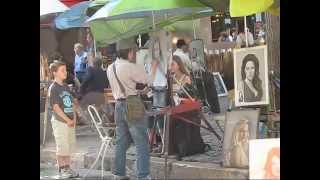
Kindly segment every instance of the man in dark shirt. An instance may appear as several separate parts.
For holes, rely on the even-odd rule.
[[[108,87],[109,84],[106,72],[101,68],[102,64],[102,60],[98,58],[94,58],[92,62],[92,66],[89,66],[87,69],[80,88],[81,98],[80,102],[82,118],[86,119],[88,123],[88,121],[90,121],[89,117],[87,113],[87,109],[88,105],[95,105],[98,109],[102,109],[106,103],[104,93],[104,89]],[[86,123],[84,122],[80,121],[82,122],[80,123]]]
[[[103,93],[105,88],[107,88],[109,84],[106,72],[101,68],[102,64],[102,63],[101,59],[97,58],[95,58],[92,63],[92,66],[89,66],[83,79],[80,90],[81,94],[84,95],[90,92],[98,92]]]

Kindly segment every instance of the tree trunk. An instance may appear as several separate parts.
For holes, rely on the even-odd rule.
[[[272,72],[280,78],[280,16],[275,16],[269,13],[266,13],[266,40],[268,48],[268,60],[269,72]],[[279,111],[280,107],[280,89],[276,89],[270,79],[269,81],[270,87],[269,86],[270,92],[270,106],[272,110],[278,109]]]

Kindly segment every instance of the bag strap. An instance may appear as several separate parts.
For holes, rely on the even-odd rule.
[[[125,89],[123,85],[120,81],[117,75],[116,70],[115,63],[113,63],[113,71],[115,75],[115,77],[117,80],[120,87],[121,91],[124,95],[125,96],[126,96]]]

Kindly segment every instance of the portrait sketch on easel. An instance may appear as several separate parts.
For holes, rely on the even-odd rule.
[[[205,62],[204,45],[203,40],[199,39],[194,39],[196,40],[192,40],[190,44],[191,58],[191,64],[193,71],[197,71],[201,69],[201,67],[205,67]]]
[[[225,128],[223,144],[223,167],[246,168],[249,166],[249,140],[257,138],[258,122],[260,110],[236,110],[238,111],[227,112],[226,115]]]
[[[234,71],[235,93],[235,105],[238,106],[263,105],[269,104],[268,68],[267,59],[267,46],[258,46],[258,47],[234,49]]]

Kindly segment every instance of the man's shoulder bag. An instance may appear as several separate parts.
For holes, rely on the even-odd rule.
[[[129,121],[134,121],[141,120],[144,118],[145,112],[145,107],[139,95],[131,95],[127,97],[126,98],[126,119]],[[114,73],[119,85],[122,92],[126,97],[125,89],[121,82],[120,81],[117,75],[116,70],[115,64],[113,64],[113,69]]]

